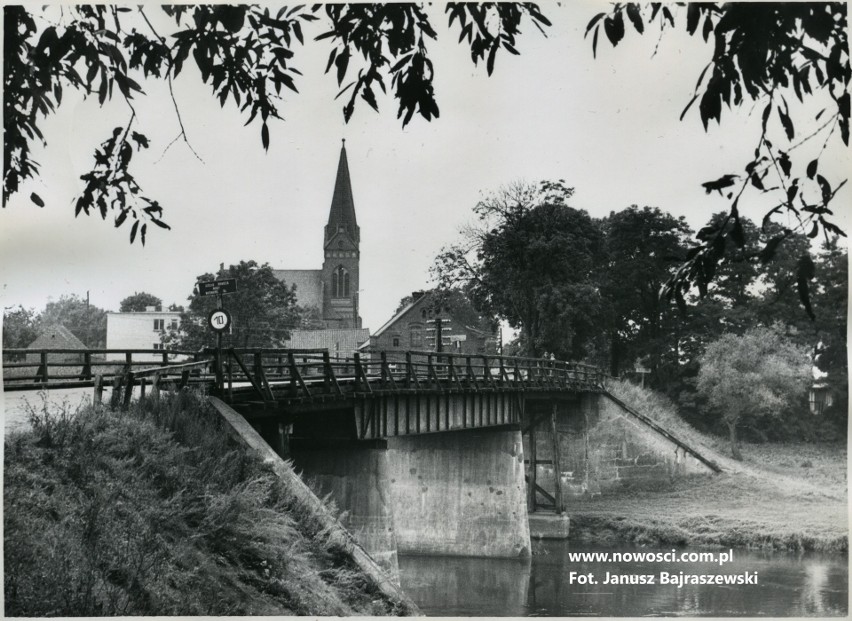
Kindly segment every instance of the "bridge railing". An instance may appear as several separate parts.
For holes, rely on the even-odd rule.
[[[3,349],[3,382],[5,390],[10,391],[45,387],[56,388],[67,388],[92,386],[96,375],[108,380],[135,370],[157,366],[168,367],[203,358],[202,353],[179,350],[127,349],[54,349]]]
[[[233,397],[233,391],[251,387],[258,398],[268,402],[280,396],[294,398],[330,394],[342,394],[345,386],[347,392],[396,391],[406,389],[458,389],[471,390],[500,388],[529,389],[594,389],[603,386],[604,375],[598,368],[584,364],[545,359],[423,351],[381,352],[367,356],[337,357],[324,350],[248,349],[231,348],[223,352],[221,378],[217,378],[222,391]],[[216,355],[211,349],[206,354]]]
[[[480,390],[499,388],[528,389],[594,389],[603,386],[604,375],[598,368],[585,364],[537,358],[427,351],[383,352],[345,357],[334,355],[324,349],[230,348],[222,351],[219,362],[215,350],[207,349],[197,352],[177,350],[117,349],[80,350],[76,349],[13,349],[4,351],[3,381],[6,390],[24,390],[47,386],[56,388],[90,386],[98,375],[105,381],[132,373],[139,377],[141,369],[156,367],[164,369],[189,362],[210,360],[211,374],[202,374],[201,365],[193,370],[194,381],[214,381],[219,390],[232,397],[235,390],[251,388],[262,401],[273,401],[281,396],[293,398],[348,392],[394,391],[405,389]],[[168,374],[162,370],[158,373],[164,377]]]

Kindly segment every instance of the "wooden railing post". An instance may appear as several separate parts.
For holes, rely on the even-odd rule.
[[[419,380],[417,376],[415,365],[412,360],[412,356],[411,352],[406,352],[405,356],[406,360],[406,387],[411,388],[413,383],[414,389],[420,389]]]
[[[83,368],[81,372],[80,379],[87,380],[92,378],[91,359],[91,352],[88,351],[84,353],[84,361]]]
[[[94,381],[93,407],[94,406],[96,407],[102,404],[103,390],[103,376],[99,374],[95,376]]]
[[[36,372],[35,383],[40,381],[44,383],[48,383],[48,368],[47,364],[48,360],[48,356],[47,352],[42,351],[40,354],[40,364]]]
[[[369,380],[362,364],[359,351],[354,354],[354,362],[356,379],[355,380],[356,392],[358,389],[360,384],[363,383],[363,390],[368,393],[372,393],[372,389],[369,384]]]
[[[132,393],[134,382],[134,376],[131,370],[131,372],[126,373],[125,378],[123,401],[122,408],[126,410],[129,406],[132,398]]]
[[[154,402],[159,402],[160,392],[160,374],[156,373],[153,377],[152,382],[151,393],[151,397]]]
[[[118,407],[121,401],[121,390],[124,379],[124,375],[118,374],[113,377],[113,390],[111,396],[110,402],[110,406],[113,410]]]
[[[336,378],[332,364],[331,363],[329,351],[324,351],[323,356],[324,378],[325,390],[327,394],[331,394],[331,387],[334,387],[336,394],[341,395],[342,391]]]
[[[466,357],[466,364],[467,376],[468,384],[473,386],[475,391],[479,389],[479,385],[473,368],[471,355]]]
[[[387,360],[387,354],[385,350],[380,353],[380,367],[381,365],[380,374],[381,380],[380,378],[381,385],[383,389],[387,387],[389,370]]]

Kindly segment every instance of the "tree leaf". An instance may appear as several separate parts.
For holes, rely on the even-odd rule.
[[[817,172],[818,164],[818,158],[811,161],[807,166],[807,175],[809,179],[813,179]]]
[[[627,15],[636,31],[641,35],[644,31],[644,25],[639,7],[637,3],[628,3],[626,6]]]
[[[622,14],[619,11],[612,16],[608,16],[604,21],[604,30],[609,40],[614,47],[621,41],[624,36],[624,26]]]
[[[793,124],[788,114],[779,106],[778,109],[778,114],[788,139],[788,140],[792,140],[794,137],[794,129]]]
[[[31,193],[30,199],[33,203],[39,207],[43,208],[45,205],[44,201],[43,201],[39,195],[33,192],[34,193]]]

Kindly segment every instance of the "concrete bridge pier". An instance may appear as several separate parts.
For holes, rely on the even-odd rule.
[[[399,552],[416,554],[494,557],[525,557],[530,555],[531,549],[525,497],[524,464],[521,433],[517,425],[484,428],[388,438],[390,487]]]

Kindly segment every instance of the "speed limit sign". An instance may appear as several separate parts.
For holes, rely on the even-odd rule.
[[[231,315],[224,309],[215,309],[208,315],[208,321],[209,325],[214,331],[223,332],[229,328],[231,323]]]

